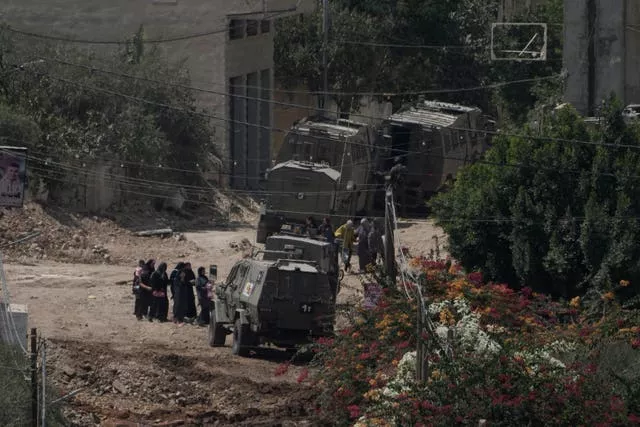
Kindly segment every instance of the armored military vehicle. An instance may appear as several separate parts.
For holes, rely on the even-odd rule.
[[[266,188],[268,196],[263,202],[260,220],[258,225],[257,242],[263,244],[268,236],[278,232],[282,224],[289,223],[304,224],[306,217],[316,213],[319,217],[330,216],[334,223],[345,221],[345,217],[367,214],[373,203],[373,198],[369,188],[373,168],[377,162],[375,146],[377,135],[373,126],[348,120],[333,120],[322,117],[307,117],[295,123],[287,134],[278,155],[277,162],[266,174]]]
[[[312,261],[316,263],[321,271],[327,273],[333,294],[335,299],[340,289],[341,273],[338,260],[338,253],[335,246],[323,240],[297,235],[289,230],[285,229],[278,234],[268,237],[265,244],[265,251],[262,259],[275,260],[282,258],[284,253],[288,258],[293,259]]]
[[[403,165],[407,173],[402,188],[397,195],[397,200],[401,206],[403,214],[423,214],[426,208],[425,200],[444,188],[454,180],[457,173],[462,167],[479,159],[489,146],[490,137],[486,131],[492,130],[491,120],[478,108],[435,101],[422,100],[405,106],[382,123],[379,170],[389,171],[396,165]],[[376,195],[375,208],[384,209],[384,191]]]
[[[332,335],[335,312],[335,299],[329,281],[329,277],[315,262],[273,257],[274,253],[263,251],[263,259],[253,258],[241,260],[234,265],[225,282],[217,285],[214,292],[209,329],[209,345],[214,346],[224,346],[226,335],[233,334],[232,354],[247,356],[250,349],[266,343],[289,349],[308,342],[314,338]]]

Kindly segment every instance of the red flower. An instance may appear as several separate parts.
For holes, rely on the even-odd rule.
[[[482,283],[483,277],[481,272],[474,272],[472,273],[471,273],[467,276],[468,280],[475,284],[479,284]]]
[[[309,372],[307,368],[304,368],[299,375],[296,382],[301,383],[306,380],[309,374]]]
[[[287,362],[279,365],[275,370],[275,376],[279,376],[283,375],[288,372],[289,367],[289,363]]]
[[[359,418],[360,414],[360,410],[358,406],[356,405],[351,405],[347,407],[347,408],[349,412],[350,416],[351,419]]]
[[[636,339],[631,342],[631,344],[633,349],[637,349],[640,348],[640,339]]]
[[[397,346],[398,349],[403,349],[408,347],[409,345],[409,341],[404,341],[400,343]]]
[[[629,414],[628,417],[628,421],[631,423],[636,424],[640,424],[640,417],[634,414]]]

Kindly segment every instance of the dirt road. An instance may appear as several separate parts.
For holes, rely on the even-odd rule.
[[[79,393],[69,400],[68,416],[78,425],[209,425],[313,425],[312,393],[304,383],[298,383],[296,379],[305,366],[292,367],[285,375],[276,376],[275,371],[286,358],[285,352],[267,348],[250,358],[233,357],[229,348],[231,336],[224,348],[209,348],[206,339],[206,329],[190,325],[178,326],[172,323],[153,323],[135,320],[130,284],[135,258],[130,265],[70,264],[39,259],[5,266],[13,303],[28,304],[30,322],[49,342],[49,374],[60,396],[78,389]],[[188,253],[194,266],[218,264],[219,278],[224,278],[235,261],[241,258],[248,242],[254,241],[255,231],[249,227],[232,230],[205,231],[185,234],[186,241],[197,246],[197,250]],[[402,244],[420,252],[427,252],[433,243],[432,236],[439,233],[430,223],[423,222],[407,226],[400,231]],[[359,299],[360,288],[357,276],[347,276],[341,297],[342,301]],[[119,253],[118,240],[106,245],[112,254]],[[159,260],[168,262],[170,268],[185,257]],[[169,253],[166,246],[161,253]]]

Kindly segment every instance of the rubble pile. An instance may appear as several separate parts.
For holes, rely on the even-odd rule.
[[[74,263],[99,264],[131,264],[132,260],[151,257],[167,259],[187,257],[200,251],[195,245],[187,241],[182,233],[177,233],[167,236],[136,237],[132,231],[123,228],[111,219],[94,216],[87,217],[43,207],[35,203],[28,203],[21,209],[0,209],[0,250],[7,261],[27,262],[34,259]]]
[[[98,349],[89,344],[63,342],[52,345],[50,359],[52,363],[51,378],[60,393],[67,393],[73,390],[83,390],[73,398],[65,412],[66,417],[75,425],[126,425],[142,421],[147,425],[237,425],[259,421],[273,421],[275,417],[287,416],[294,419],[308,417],[310,411],[305,402],[310,402],[312,390],[305,390],[290,384],[279,383],[258,385],[246,379],[236,378],[214,370],[209,364],[199,359],[170,353],[150,353],[140,352],[139,357],[123,358],[121,354],[102,346]],[[272,404],[260,406],[255,404],[259,399],[256,394],[273,395]],[[297,422],[289,425],[309,425]],[[110,406],[114,410],[106,411]]]

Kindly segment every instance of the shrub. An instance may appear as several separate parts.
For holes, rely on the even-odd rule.
[[[428,302],[424,328],[419,335],[416,329],[416,300],[406,298],[404,291],[386,289],[377,306],[370,310],[359,308],[353,321],[332,339],[322,339],[312,345],[318,370],[309,378],[318,389],[317,410],[330,422],[336,425],[469,425],[485,419],[492,425],[627,425],[639,422],[638,369],[628,369],[640,360],[640,353],[633,349],[620,364],[602,353],[614,343],[638,347],[640,331],[637,312],[620,307],[614,296],[603,295],[596,304],[585,307],[584,300],[554,301],[527,288],[515,291],[502,284],[484,282],[478,273],[464,274],[459,267],[415,257],[411,262],[415,280],[407,289],[422,289]],[[425,382],[415,382],[416,347],[419,343],[424,346]]]

